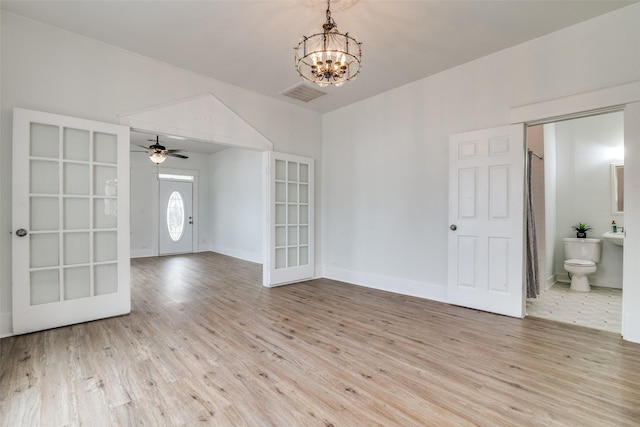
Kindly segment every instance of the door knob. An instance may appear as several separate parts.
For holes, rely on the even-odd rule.
[[[449,230],[455,231],[457,229],[457,225],[453,224],[451,224],[449,228],[451,229]]]
[[[19,237],[23,237],[27,235],[29,233],[23,228],[19,228],[21,229],[16,230],[16,235]]]

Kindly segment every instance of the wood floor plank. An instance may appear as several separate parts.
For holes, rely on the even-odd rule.
[[[322,279],[276,288],[261,287],[261,266],[213,253],[196,254],[132,260],[132,311],[129,315],[0,340],[0,426],[190,426],[194,425],[241,426],[640,426],[640,345],[623,341],[616,334],[538,319],[516,319]]]

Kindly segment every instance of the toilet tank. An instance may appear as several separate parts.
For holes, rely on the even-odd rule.
[[[563,238],[564,245],[565,259],[578,259],[589,260],[597,263],[600,261],[601,251],[601,239],[587,238]]]

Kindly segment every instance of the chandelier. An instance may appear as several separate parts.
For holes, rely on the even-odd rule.
[[[309,81],[318,84],[321,88],[332,84],[338,87],[343,85],[347,81],[354,79],[360,71],[361,55],[361,43],[348,33],[340,33],[335,22],[331,17],[330,6],[330,0],[327,0],[326,21],[322,26],[323,32],[314,34],[310,36],[303,36],[295,50],[295,66],[300,76]]]

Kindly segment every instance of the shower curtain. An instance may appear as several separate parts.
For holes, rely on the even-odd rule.
[[[535,220],[533,201],[532,176],[532,166],[533,152],[528,149],[527,188],[528,197],[527,200],[527,222],[526,245],[526,290],[527,298],[537,298],[540,292],[538,261],[537,241],[536,237]]]

